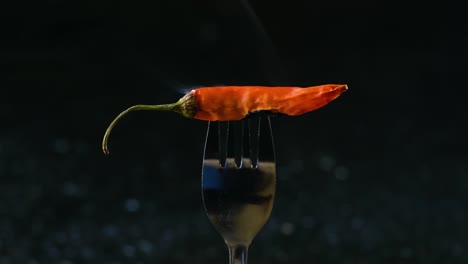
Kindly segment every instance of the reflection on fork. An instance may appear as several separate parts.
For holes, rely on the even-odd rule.
[[[270,217],[274,201],[276,181],[276,168],[274,154],[274,149],[269,116],[252,116],[244,121],[224,122],[210,122],[208,128],[203,162],[202,179],[202,190],[204,206],[210,221],[223,238],[229,249],[230,257],[230,263],[247,263],[247,251],[252,241]]]

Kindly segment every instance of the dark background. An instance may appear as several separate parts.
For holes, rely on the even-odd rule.
[[[209,223],[201,203],[200,177],[206,122],[186,119],[174,113],[142,112],[129,115],[116,127],[110,140],[110,156],[102,155],[100,144],[107,125],[121,111],[133,104],[156,104],[176,102],[187,88],[211,85],[276,85],[309,86],[328,83],[347,83],[350,90],[327,106],[303,116],[274,118],[272,123],[276,149],[278,180],[277,196],[271,218],[250,247],[250,263],[466,263],[468,259],[468,199],[467,106],[465,97],[468,35],[462,7],[448,4],[387,4],[370,1],[250,1],[258,20],[240,0],[157,1],[14,1],[1,4],[0,82],[0,263],[60,263],[228,263],[228,253],[222,240]]]

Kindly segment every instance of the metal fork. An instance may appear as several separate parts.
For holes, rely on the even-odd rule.
[[[276,186],[276,168],[273,141],[269,116],[257,114],[241,121],[221,122],[209,122],[205,146],[202,174],[202,194],[204,207],[210,221],[223,238],[229,250],[230,263],[247,263],[247,252],[252,241],[268,220],[272,211]]]

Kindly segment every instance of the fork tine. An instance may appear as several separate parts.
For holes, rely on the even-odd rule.
[[[234,127],[234,145],[232,146],[234,155],[233,155],[235,162],[235,164],[237,168],[242,168],[243,166],[244,150],[244,122],[242,121],[234,121],[232,123]]]
[[[227,145],[228,131],[229,127],[227,122],[217,122],[209,121],[207,131],[204,150],[204,154],[203,159],[206,160],[210,159],[211,160],[216,160],[219,162],[218,166],[224,167],[226,163],[227,155]]]
[[[232,166],[239,168],[244,168],[244,166],[248,166],[252,168],[257,168],[258,164],[262,162],[274,162],[275,158],[273,138],[269,116],[257,115],[253,115],[245,121],[227,121],[223,122],[219,121],[214,122],[212,121],[208,122],[208,128],[204,153],[204,159],[209,159],[218,160],[220,167]],[[245,163],[243,158],[249,158],[251,162]]]
[[[214,122],[209,121],[208,123],[204,149],[204,154],[203,158],[204,160],[211,159],[217,159],[218,154],[219,150],[217,150],[218,146],[217,138],[218,138],[216,134],[218,132],[215,130],[215,126]]]
[[[275,162],[274,143],[271,125],[270,118],[269,116],[261,116],[260,119],[260,125],[258,133],[259,133],[258,156],[258,162]]]
[[[233,142],[232,138],[229,134],[230,126],[230,122],[226,121],[209,121],[207,131],[205,143],[204,156],[204,160],[209,159],[218,160],[221,167],[227,166],[227,159],[234,156],[233,150],[234,151],[233,147],[235,143]]]
[[[226,165],[228,153],[228,148],[229,128],[229,122],[217,122],[218,126],[218,137],[219,155],[219,159],[221,167],[225,167]]]
[[[257,167],[258,160],[259,140],[260,118],[259,116],[254,116],[250,118],[249,118],[248,122],[249,130],[250,155],[251,165],[252,169]]]

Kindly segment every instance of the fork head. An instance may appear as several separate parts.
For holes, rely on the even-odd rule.
[[[256,115],[242,121],[224,122],[210,122],[208,128],[203,162],[202,179],[202,190],[204,207],[211,222],[224,239],[228,246],[243,246],[248,247],[253,239],[262,228],[270,216],[272,210],[276,185],[276,168],[273,142],[269,117]]]

